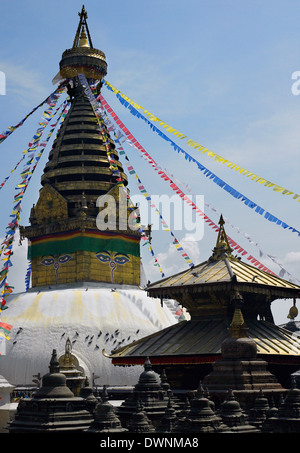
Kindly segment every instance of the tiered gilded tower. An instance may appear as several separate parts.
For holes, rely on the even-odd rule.
[[[103,282],[136,285],[140,285],[140,232],[129,227],[127,220],[132,212],[128,207],[124,189],[127,185],[127,178],[123,171],[114,143],[101,119],[96,113],[78,77],[82,73],[90,85],[95,84],[101,90],[102,78],[106,75],[107,65],[104,53],[93,47],[87,23],[87,14],[83,6],[78,27],[72,48],[65,51],[60,62],[60,71],[54,80],[66,80],[70,99],[70,108],[55,140],[41,179],[42,185],[37,203],[32,208],[30,218],[31,225],[23,229],[22,234],[29,239],[29,257],[32,263],[32,287],[37,287],[76,282]],[[99,197],[104,195],[113,197],[116,209],[114,226],[108,223],[109,211],[107,221],[102,228],[96,222],[99,211]],[[111,170],[112,159],[117,171]],[[110,209],[104,202],[101,208]]]

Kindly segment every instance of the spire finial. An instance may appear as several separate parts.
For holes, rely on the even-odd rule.
[[[150,371],[152,370],[152,366],[149,358],[148,355],[145,360],[144,367],[145,371]]]
[[[213,254],[213,258],[216,259],[220,259],[225,256],[230,255],[232,251],[232,249],[229,244],[227,236],[225,230],[224,226],[225,222],[223,218],[222,213],[219,220],[219,225],[220,225],[217,239],[215,249],[214,247]]]
[[[58,373],[60,368],[59,366],[59,362],[58,362],[56,349],[53,349],[53,350],[50,362],[49,369],[50,373]]]
[[[80,47],[88,47],[93,48],[93,47],[88,27],[87,22],[88,15],[83,4],[81,12],[77,12],[80,18],[79,24],[77,30],[73,44],[73,48]]]
[[[85,9],[85,7],[86,6],[82,5],[82,9],[81,12],[78,12],[78,16],[81,18],[84,18],[86,20],[88,17],[87,13]]]

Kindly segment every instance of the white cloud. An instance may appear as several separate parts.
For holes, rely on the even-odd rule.
[[[18,100],[24,103],[32,105],[33,102],[42,102],[47,95],[47,84],[42,80],[40,75],[37,70],[34,70],[23,65],[19,65],[2,61],[0,61],[0,69],[5,73],[6,81],[6,92],[8,96],[11,93],[18,97]]]
[[[200,259],[200,253],[199,244],[194,238],[191,234],[187,234],[179,241],[181,246],[183,247],[184,251],[178,251],[171,242],[167,251],[163,252],[157,254],[156,257],[166,277],[188,269],[188,265],[184,263],[184,258],[180,255],[185,252],[195,264],[198,264]],[[145,264],[145,270],[148,280],[153,281],[159,280],[159,275],[156,268],[153,265],[153,260],[151,260],[150,263]]]
[[[297,252],[291,251],[293,252],[288,252],[283,260],[287,263],[296,263],[300,264],[300,251],[298,252]]]

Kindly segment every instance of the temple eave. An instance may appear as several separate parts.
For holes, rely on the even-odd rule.
[[[150,297],[161,298],[172,298],[170,299],[182,298],[186,294],[199,294],[208,292],[230,292],[232,289],[232,281],[224,281],[220,282],[206,283],[202,285],[196,285],[192,283],[188,285],[156,288],[148,289],[147,292]],[[237,289],[245,293],[261,294],[268,295],[274,298],[300,298],[300,292],[298,288],[289,288],[273,286],[261,284],[256,284],[244,282],[236,282],[234,285]]]
[[[157,356],[151,355],[151,361],[152,365],[179,365],[186,364],[184,365],[195,364],[210,364],[221,358],[221,354],[215,354],[211,355],[201,355],[179,356]],[[119,366],[125,366],[142,365],[145,361],[146,356],[142,357],[118,357],[110,356],[112,359],[112,364]]]
[[[220,354],[195,355],[169,356],[159,356],[151,355],[151,362],[153,366],[174,365],[187,365],[208,364],[212,364],[216,361],[221,359],[222,355]],[[284,355],[274,355],[258,354],[258,359],[267,361],[269,364],[299,366],[300,364],[300,355],[292,355],[288,354]],[[113,356],[109,356],[112,360],[112,364],[116,366],[129,366],[142,365],[145,361],[146,355],[142,357],[133,356],[121,357],[117,357]]]

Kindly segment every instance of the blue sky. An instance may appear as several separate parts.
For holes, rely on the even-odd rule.
[[[105,53],[108,64],[107,81],[152,113],[184,134],[225,158],[268,180],[299,194],[300,96],[292,94],[292,74],[300,69],[300,3],[296,0],[251,1],[189,0],[185,2],[164,0],[147,2],[135,0],[88,0],[84,2],[88,15],[88,23],[94,46]],[[53,91],[52,79],[57,73],[62,52],[72,46],[82,2],[74,0],[44,2],[29,0],[1,1],[0,70],[6,74],[6,95],[0,95],[0,130],[14,125]],[[102,88],[103,95],[132,133],[154,159],[190,189],[189,195],[203,195],[205,204],[205,213],[217,224],[221,212],[228,221],[226,228],[228,235],[266,266],[276,273],[283,269],[299,283],[300,277],[299,235],[268,221],[205,177],[194,164],[187,161],[141,120],[131,115],[108,89]],[[227,183],[288,225],[299,228],[299,202],[250,180],[169,135],[177,144]],[[4,179],[21,157],[38,125],[42,111],[40,110],[0,145],[2,155],[0,179]],[[171,243],[171,237],[165,230],[153,234],[153,249],[166,275],[188,268]],[[216,242],[216,233],[205,223],[203,239],[196,241],[189,231],[173,231],[195,263],[207,260]],[[164,194],[175,195],[168,186],[136,151],[127,146],[125,150],[150,195]],[[24,198],[21,224],[27,225],[31,205],[37,201],[41,175],[50,149],[45,151]],[[0,226],[3,237],[13,204],[14,188],[21,178],[18,170],[0,192],[1,213]],[[24,247],[16,247],[15,256],[20,256],[10,271],[10,283],[18,289],[23,285],[26,264]],[[147,252],[143,250],[143,260],[148,278],[153,282],[161,277]],[[292,301],[282,301],[274,306],[275,321],[284,323]],[[134,179],[129,178],[131,194],[138,193]]]

